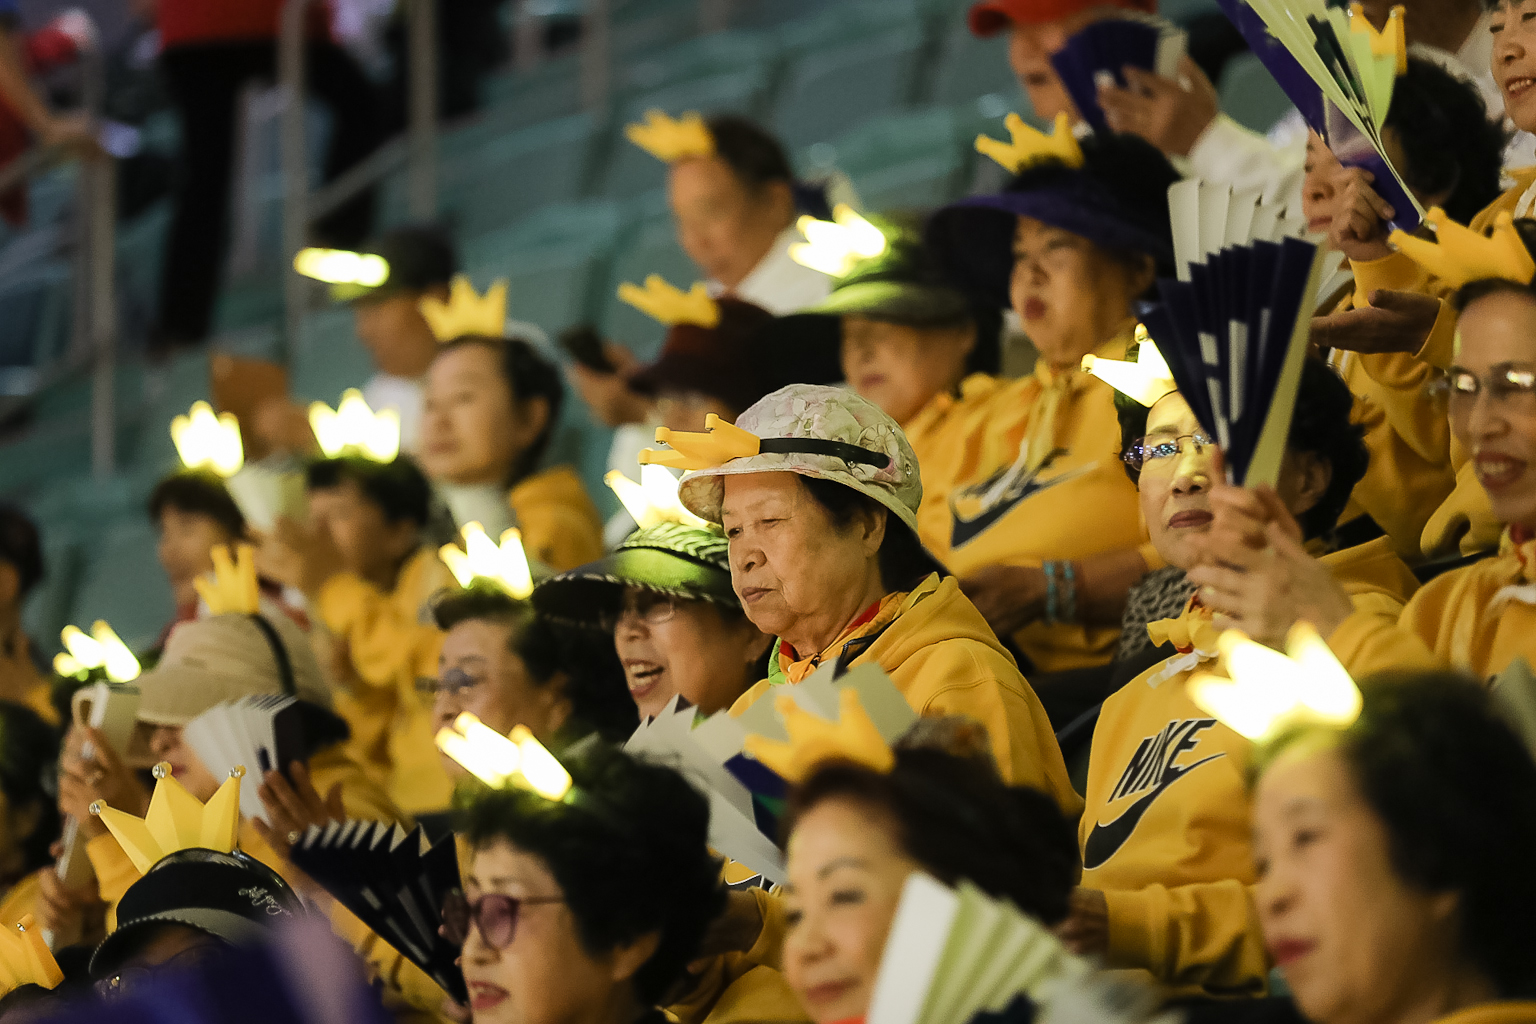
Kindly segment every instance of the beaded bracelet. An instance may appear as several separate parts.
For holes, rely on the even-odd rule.
[[[1068,622],[1075,622],[1077,618],[1077,601],[1074,563],[1070,561],[1059,562],[1059,568],[1065,584],[1064,614],[1061,619]]]
[[[1051,561],[1047,561],[1042,564],[1042,569],[1045,575],[1046,591],[1044,618],[1049,625],[1057,623],[1058,607],[1058,601],[1056,563]]]

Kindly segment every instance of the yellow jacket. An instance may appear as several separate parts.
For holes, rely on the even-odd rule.
[[[529,557],[557,571],[565,571],[598,559],[603,555],[602,521],[579,477],[570,466],[559,465],[529,476],[513,487],[508,494],[508,501],[522,534],[522,542]]]
[[[51,869],[46,866],[25,876],[4,892],[0,900],[0,927],[14,927],[27,915],[37,916],[36,909],[40,892],[39,873]]]
[[[972,603],[960,592],[957,579],[932,574],[910,593],[887,595],[876,617],[851,628],[824,651],[792,661],[782,642],[776,644],[770,679],[759,682],[735,702],[730,713],[739,715],[763,696],[776,681],[799,682],[823,662],[838,657],[849,642],[875,636],[849,663],[850,667],[870,662],[880,665],[920,715],[964,715],[986,726],[1001,777],[1010,784],[1031,786],[1050,794],[1070,819],[1080,811],[1083,799],[1071,788],[1065,765],[1047,716],[1032,689]]]
[[[1456,480],[1451,464],[1449,423],[1445,396],[1428,387],[1437,375],[1436,368],[1408,353],[1356,353],[1337,350],[1331,359],[1355,398],[1353,420],[1364,428],[1370,461],[1365,475],[1354,488],[1350,504],[1339,518],[1343,524],[1365,512],[1387,533],[1399,555],[1412,561],[1420,560],[1423,531],[1433,512],[1450,496]],[[1353,264],[1355,291],[1340,303],[1338,310],[1363,307],[1370,292],[1377,289],[1424,291],[1428,275],[1403,253],[1396,253],[1383,259]]]
[[[417,680],[435,678],[442,633],[427,618],[425,608],[432,594],[453,581],[433,548],[423,547],[412,555],[401,568],[393,591],[386,593],[372,583],[346,572],[329,579],[318,595],[317,612],[339,646],[343,645],[352,670],[335,693],[335,710],[347,720],[352,732],[348,750],[382,781],[393,802],[414,815],[447,807],[453,788],[434,746],[430,700],[418,690]]]
[[[1041,360],[1032,374],[1002,386],[952,456],[958,466],[951,495],[950,533],[933,552],[955,576],[963,578],[984,567],[997,564],[1038,567],[1046,560],[1077,559],[1125,548],[1139,548],[1150,569],[1162,566],[1141,525],[1136,491],[1119,460],[1120,430],[1113,403],[1114,389],[1097,378],[1079,371],[1053,371]],[[1119,627],[1036,621],[1019,630],[1012,639],[1041,673],[1106,663],[1113,655]],[[1130,326],[1095,351],[1101,357],[1122,359],[1131,338]]]
[[[1257,914],[1248,889],[1255,881],[1251,852],[1247,778],[1253,744],[1193,704],[1184,685],[1195,670],[1212,667],[1217,631],[1193,597],[1180,617],[1149,625],[1155,642],[1171,641],[1180,653],[1151,668],[1105,700],[1092,739],[1085,810],[1078,826],[1084,887],[1103,890],[1108,910],[1108,965],[1145,970],[1178,998],[1254,995],[1264,992],[1268,965]],[[1413,578],[1384,538],[1322,558],[1350,593],[1359,614],[1391,623],[1413,585]]]
[[[1484,1003],[1462,1009],[1437,1019],[1435,1024],[1536,1024],[1536,1001],[1516,1001],[1510,1000]]]
[[[967,376],[960,384],[958,394],[945,392],[937,395],[902,427],[917,458],[922,484],[922,501],[917,513],[919,538],[930,551],[941,552],[948,550],[951,531],[949,499],[957,474],[976,459],[976,453],[967,451],[967,446],[978,443],[982,435],[976,428],[976,417],[985,413],[1007,383],[989,375],[978,373]]]
[[[1395,622],[1383,622],[1379,618],[1353,614],[1327,639],[1333,651],[1356,678],[1389,669],[1455,667],[1487,680],[1499,674],[1518,656],[1536,665],[1536,592],[1531,591],[1536,575],[1531,566],[1536,553],[1536,541],[1514,542],[1506,532],[1498,555],[1435,577],[1419,590]]]

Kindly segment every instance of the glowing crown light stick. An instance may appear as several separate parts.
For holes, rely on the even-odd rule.
[[[386,260],[379,255],[342,250],[310,247],[301,250],[294,256],[293,265],[298,274],[329,284],[354,284],[372,288],[380,286],[387,280],[390,268]]]
[[[397,410],[387,409],[374,414],[359,389],[348,389],[343,394],[337,408],[333,410],[324,403],[316,402],[309,407],[309,422],[322,451],[330,458],[349,452],[360,454],[375,462],[386,463],[393,461],[398,454],[400,445],[400,419]]]
[[[665,522],[673,522],[706,530],[710,524],[688,511],[680,502],[678,480],[662,466],[654,464],[641,465],[639,483],[635,482],[616,469],[604,475],[604,481],[614,492],[640,528],[646,528]]]
[[[73,625],[65,626],[60,635],[68,653],[61,653],[54,658],[54,669],[61,676],[77,676],[92,669],[103,668],[111,681],[121,683],[129,682],[140,675],[141,667],[136,657],[104,620],[96,620],[89,635]]]
[[[1241,735],[1256,741],[1268,740],[1290,725],[1310,722],[1334,728],[1345,728],[1357,719],[1363,702],[1357,686],[1312,626],[1300,621],[1289,631],[1284,654],[1250,640],[1238,630],[1227,630],[1218,641],[1229,678],[1199,672],[1187,682],[1189,696],[1199,706]]]
[[[1101,379],[1140,404],[1149,408],[1161,398],[1177,389],[1170,369],[1155,345],[1148,336],[1145,327],[1138,325],[1135,330],[1136,341],[1139,346],[1136,362],[1098,357],[1091,354],[1083,357],[1081,369]]]
[[[789,246],[789,256],[802,265],[834,277],[844,277],[859,261],[879,256],[888,249],[887,238],[879,229],[844,203],[833,208],[833,221],[825,221],[806,216],[799,217],[797,227],[808,241]]]
[[[499,546],[491,540],[478,522],[464,524],[461,533],[464,549],[450,543],[439,548],[440,556],[462,587],[469,587],[474,579],[485,579],[501,587],[514,598],[525,599],[532,593],[533,585],[530,567],[522,545],[520,530],[513,528],[503,532]]]
[[[561,801],[572,788],[571,776],[555,757],[522,725],[515,726],[508,738],[486,726],[473,714],[466,712],[456,718],[452,727],[439,730],[434,741],[441,750],[486,784],[496,787],[512,784],[531,791],[551,801]]]
[[[216,415],[208,402],[198,401],[192,405],[188,415],[178,415],[171,422],[170,433],[182,462],[189,469],[207,468],[226,478],[238,472],[244,464],[243,451],[238,421],[232,413],[226,412]]]

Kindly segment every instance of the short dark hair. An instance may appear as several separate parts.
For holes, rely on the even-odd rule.
[[[1395,129],[1405,157],[1401,172],[1407,184],[1422,195],[1448,194],[1442,205],[1448,217],[1460,224],[1466,224],[1500,194],[1504,149],[1508,136],[1501,122],[1489,119],[1486,105],[1477,87],[1429,59],[1409,55],[1406,73],[1397,78],[1384,126]]]
[[[539,435],[519,457],[506,484],[511,486],[532,473],[547,449],[561,413],[564,399],[564,388],[559,367],[527,341],[521,339],[475,335],[465,335],[440,346],[440,354],[469,345],[482,345],[497,355],[502,377],[507,384],[516,403],[535,398],[543,398],[547,404],[548,414],[544,428]]]
[[[1528,925],[1536,915],[1536,878],[1528,863],[1536,842],[1536,763],[1514,730],[1498,714],[1482,682],[1450,671],[1383,673],[1361,682],[1363,705],[1358,720],[1340,735],[1340,749],[1366,802],[1385,825],[1392,864],[1403,879],[1425,891],[1458,893],[1461,953],[1493,982],[1502,998],[1536,997],[1536,935]],[[1256,752],[1255,772],[1260,775],[1280,754],[1316,729],[1288,731]]]
[[[338,488],[349,481],[355,484],[367,500],[378,507],[390,525],[408,520],[421,528],[429,522],[432,493],[430,483],[414,461],[403,455],[388,463],[381,463],[359,456],[343,456],[318,460],[306,466],[306,488],[312,491]]]
[[[208,470],[181,470],[161,480],[152,491],[147,507],[151,520],[158,524],[165,509],[170,508],[186,514],[201,515],[213,520],[233,537],[240,538],[246,535],[247,526],[243,515],[231,496],[221,478]]]
[[[27,874],[50,863],[49,846],[59,836],[60,822],[55,799],[47,785],[55,773],[59,750],[57,733],[34,710],[22,705],[0,700],[0,791],[13,811],[34,807],[38,814],[38,822],[30,834],[19,838]]]
[[[1077,880],[1079,864],[1075,831],[1049,795],[1034,789],[1005,785],[990,759],[979,755],[965,756],[929,747],[897,748],[894,769],[885,773],[843,759],[825,762],[791,791],[783,825],[785,841],[805,814],[826,800],[847,799],[886,815],[896,824],[899,844],[923,869],[949,885],[967,880],[993,897],[1009,899],[1021,910],[1051,925],[1067,917],[1069,893]]]
[[[872,498],[841,483],[824,479],[798,475],[799,480],[809,494],[827,513],[838,530],[845,530],[859,514],[880,513],[886,516],[885,534],[877,554],[882,584],[888,592],[901,592],[911,590],[932,573],[949,575],[944,566],[925,549],[914,531],[882,504]]]
[[[748,188],[755,191],[772,182],[794,183],[794,172],[782,146],[776,138],[752,120],[732,113],[708,117],[706,124],[715,145],[715,154],[726,163]]]
[[[1364,442],[1364,428],[1352,420],[1354,397],[1338,374],[1320,359],[1310,355],[1306,358],[1296,398],[1295,409],[1287,440],[1287,448],[1294,453],[1310,453],[1329,464],[1331,471],[1329,485],[1316,504],[1297,518],[1305,537],[1309,539],[1324,535],[1334,528],[1355,486],[1364,475],[1369,463],[1369,451]],[[1120,424],[1122,453],[1146,433],[1149,408],[1117,391],[1113,399]],[[1125,469],[1131,480],[1139,485],[1140,472],[1126,464]],[[1135,359],[1134,346],[1126,358]]]
[[[0,562],[10,563],[18,571],[19,597],[25,597],[45,576],[45,565],[39,532],[34,522],[19,508],[13,505],[0,505]]]
[[[706,930],[725,905],[719,862],[707,850],[709,811],[707,802],[672,768],[638,759],[617,749],[594,743],[562,759],[576,787],[564,802],[553,802],[516,787],[484,790],[470,799],[459,827],[477,849],[500,838],[543,861],[559,885],[584,949],[596,956],[652,933],[659,933],[658,947],[633,978],[640,1003],[654,1006],[683,975],[686,966],[696,955]]]
[[[442,592],[432,603],[433,622],[445,633],[465,621],[486,621],[510,627],[510,649],[522,660],[535,686],[560,685],[573,710],[572,737],[592,732],[611,742],[623,742],[638,725],[638,715],[611,644],[592,644],[590,633],[577,628],[568,628],[537,614],[531,602],[515,599],[499,587],[477,580],[467,589]]]

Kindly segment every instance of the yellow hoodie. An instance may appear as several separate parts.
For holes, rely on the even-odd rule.
[[[1536,1001],[1515,1001],[1511,1000],[1483,1003],[1462,1009],[1437,1019],[1435,1024],[1536,1024]]]
[[[1049,720],[1032,689],[972,603],[960,592],[957,579],[934,573],[910,592],[886,595],[874,617],[858,622],[822,652],[797,659],[778,641],[770,663],[770,679],[759,682],[735,702],[730,713],[740,715],[779,682],[799,682],[825,661],[850,653],[849,667],[871,662],[880,665],[920,715],[964,715],[986,726],[1001,777],[1012,785],[1032,786],[1051,795],[1070,819],[1082,809],[1082,798],[1073,790]]]
[[[937,553],[948,549],[951,530],[949,498],[957,473],[976,460],[977,454],[966,449],[981,440],[981,432],[975,429],[976,417],[984,414],[1007,382],[985,374],[968,375],[960,384],[957,394],[939,393],[902,427],[917,459],[922,483],[922,501],[917,512],[919,536],[925,547]]]
[[[1536,665],[1536,539],[1515,540],[1507,530],[1498,555],[1441,575],[1426,583],[1406,606],[1397,622],[1383,622],[1377,617],[1350,615],[1328,639],[1331,648],[1356,678],[1387,669],[1455,667],[1489,681],[1519,656]]]
[[[352,732],[348,751],[382,781],[393,802],[413,815],[446,808],[453,788],[434,745],[431,702],[418,690],[418,680],[435,678],[442,637],[425,612],[430,596],[453,581],[434,549],[425,546],[413,554],[400,569],[394,589],[388,593],[349,572],[335,575],[321,588],[317,601],[318,615],[345,653],[352,671],[340,677],[344,685],[337,688],[334,710],[347,720]]]
[[[1125,548],[1139,548],[1150,569],[1162,566],[1141,525],[1137,494],[1118,457],[1121,439],[1111,386],[1081,371],[1054,371],[1041,360],[1031,374],[1002,387],[980,416],[971,417],[972,429],[949,457],[956,465],[948,536],[932,552],[961,580],[989,564],[1040,567],[1045,560],[1077,559]],[[1113,655],[1119,627],[1041,622],[1029,623],[1012,638],[1040,673],[1106,663]],[[1131,338],[1131,322],[1122,331],[1095,351],[1099,357],[1122,359]]]
[[[1146,970],[1176,998],[1258,995],[1264,991],[1268,966],[1258,919],[1248,890],[1255,880],[1251,852],[1247,780],[1252,744],[1194,704],[1185,691],[1189,676],[1215,659],[1217,631],[1193,596],[1180,617],[1148,625],[1154,643],[1172,642],[1179,653],[1146,671],[1105,700],[1092,739],[1085,810],[1078,827],[1084,887],[1104,891],[1108,912],[1108,966]],[[1359,613],[1389,624],[1401,608],[1414,579],[1384,538],[1322,558],[1350,593]]]
[[[559,465],[529,476],[513,487],[508,494],[508,501],[522,534],[522,542],[529,557],[557,571],[565,571],[598,559],[603,555],[602,521],[579,477],[570,466]]]

